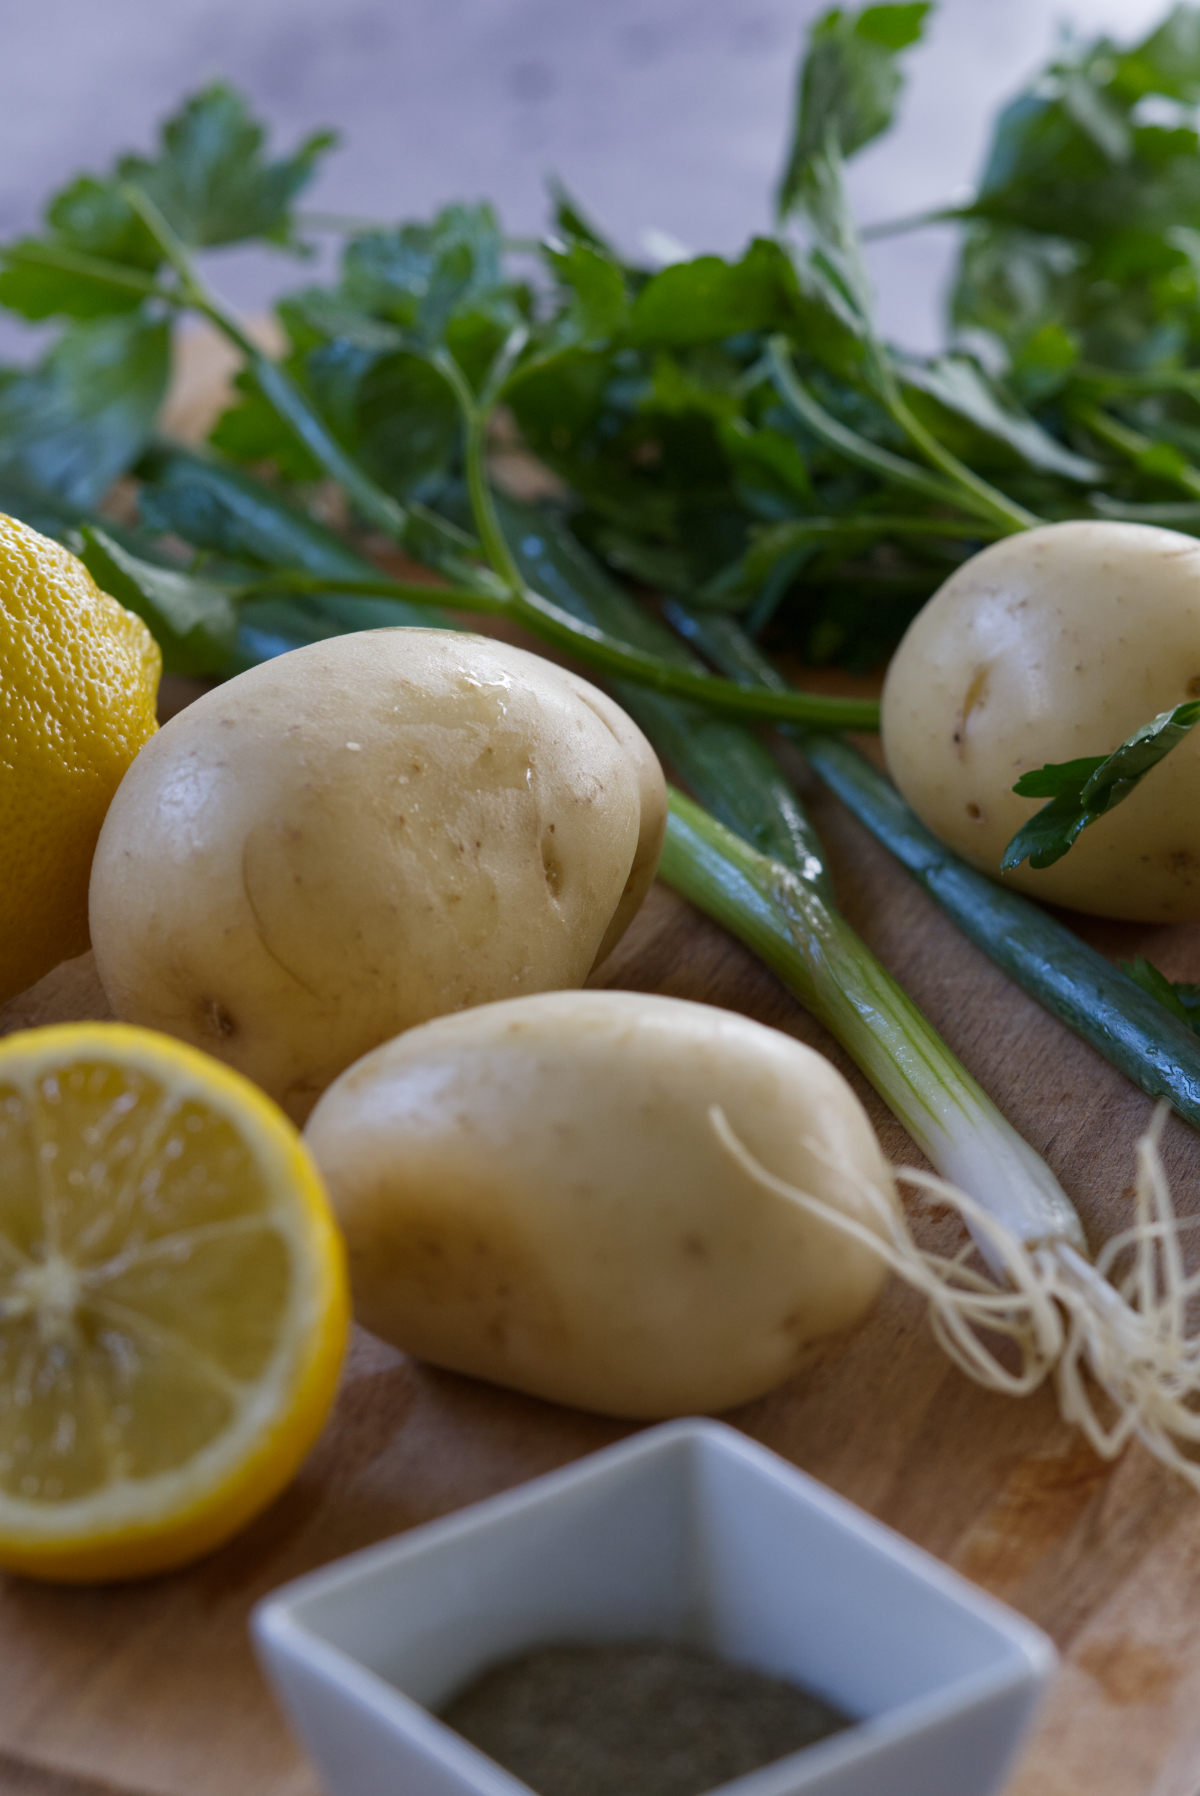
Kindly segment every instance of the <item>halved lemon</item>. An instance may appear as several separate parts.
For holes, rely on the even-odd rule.
[[[243,1077],[189,1046],[147,1030],[112,1024],[77,1024],[21,1032],[0,1041],[0,1566],[60,1582],[137,1577],[179,1565],[215,1547],[264,1507],[286,1485],[319,1432],[334,1395],[350,1317],[344,1250],[314,1165],[296,1130],[271,1101]]]

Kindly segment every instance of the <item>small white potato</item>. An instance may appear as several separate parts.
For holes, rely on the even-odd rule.
[[[866,1114],[848,1084],[827,1060],[787,1035],[720,1009],[659,996],[595,990],[517,999],[438,1019],[380,1047],[345,1072],[318,1102],[305,1130],[348,1242],[356,1315],[366,1328],[421,1358],[557,1401],[616,1415],[649,1418],[726,1408],[761,1394],[801,1367],[816,1339],[860,1320],[887,1274],[875,1251],[755,1179],[719,1141],[708,1112],[718,1105],[738,1139],[768,1172],[874,1227],[862,1181],[892,1198],[892,1180]]]
[[[90,924],[100,977],[118,1017],[188,1039],[249,1075],[300,1122],[335,1075],[374,1045],[433,1016],[520,993],[579,984],[628,924],[653,878],[666,825],[665,785],[653,751],[624,711],[588,683],[525,651],[480,636],[417,628],[365,632],[301,648],[236,677],[173,718],[136,759],[107,813],[92,869]]]
[[[915,618],[892,660],[883,692],[882,735],[888,768],[902,793],[928,827],[972,864],[995,877],[1008,840],[1046,800],[1017,797],[1011,788],[1026,770],[1110,752],[1145,722],[1200,692],[1200,541],[1172,531],[1133,523],[1080,521],[1046,526],[996,542],[957,569]],[[1084,831],[1064,858],[1044,870],[1023,866],[1003,879],[1032,896],[1099,915],[1164,923],[1200,919],[1200,737],[1199,730],[1167,756],[1123,803]]]

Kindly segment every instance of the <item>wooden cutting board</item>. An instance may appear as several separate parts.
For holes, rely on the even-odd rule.
[[[1200,1498],[1135,1446],[1113,1465],[1101,1462],[1059,1418],[1049,1392],[1019,1402],[983,1392],[947,1363],[932,1339],[918,1298],[894,1283],[856,1335],[829,1346],[800,1378],[725,1418],[1029,1615],[1052,1635],[1066,1657],[1052,1701],[1006,1796],[1197,1796],[1200,1791]],[[330,1427],[293,1485],[241,1538],[191,1570],[136,1586],[75,1592],[0,1578],[0,1796],[316,1796],[316,1780],[279,1720],[247,1645],[246,1614],[262,1593],[333,1558],[563,1464],[630,1431],[627,1425],[567,1410],[413,1363],[363,1334],[357,1337]],[[810,798],[846,913],[1016,1125],[1052,1165],[1079,1206],[1095,1246],[1123,1222],[1137,1141],[1151,1103],[1009,982],[955,930],[838,804],[815,789]],[[855,1083],[894,1161],[915,1161],[911,1143],[834,1043],[744,949],[659,886],[597,982],[724,1005],[787,1031],[827,1052]],[[46,1021],[108,1015],[90,957],[84,956],[0,1011],[0,1033]],[[1080,923],[1090,939],[1113,957],[1145,952],[1172,977],[1200,978],[1200,926],[1171,929]],[[1173,1120],[1165,1153],[1181,1209],[1200,1209],[1200,1137]],[[925,1234],[944,1246],[954,1239],[954,1224],[937,1222]]]

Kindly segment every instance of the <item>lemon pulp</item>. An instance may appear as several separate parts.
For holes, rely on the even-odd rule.
[[[278,1492],[312,1442],[331,1401],[348,1324],[344,1256],[315,1170],[293,1127],[255,1087],[201,1053],[154,1033],[113,1025],[73,1025],[12,1036],[0,1045],[0,1564],[61,1579],[127,1576],[176,1564],[217,1543]]]

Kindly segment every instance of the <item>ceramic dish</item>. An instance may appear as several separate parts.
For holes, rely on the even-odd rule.
[[[376,1546],[293,1583],[259,1605],[252,1626],[262,1662],[331,1796],[528,1796],[527,1787],[437,1720],[433,1712],[488,1665],[538,1643],[656,1637],[697,1643],[739,1662],[795,1680],[858,1718],[857,1726],[721,1787],[744,1796],[988,1796],[999,1789],[1055,1663],[1053,1646],[1033,1626],[786,1462],[721,1423],[687,1420],[656,1427],[544,1477]]]

